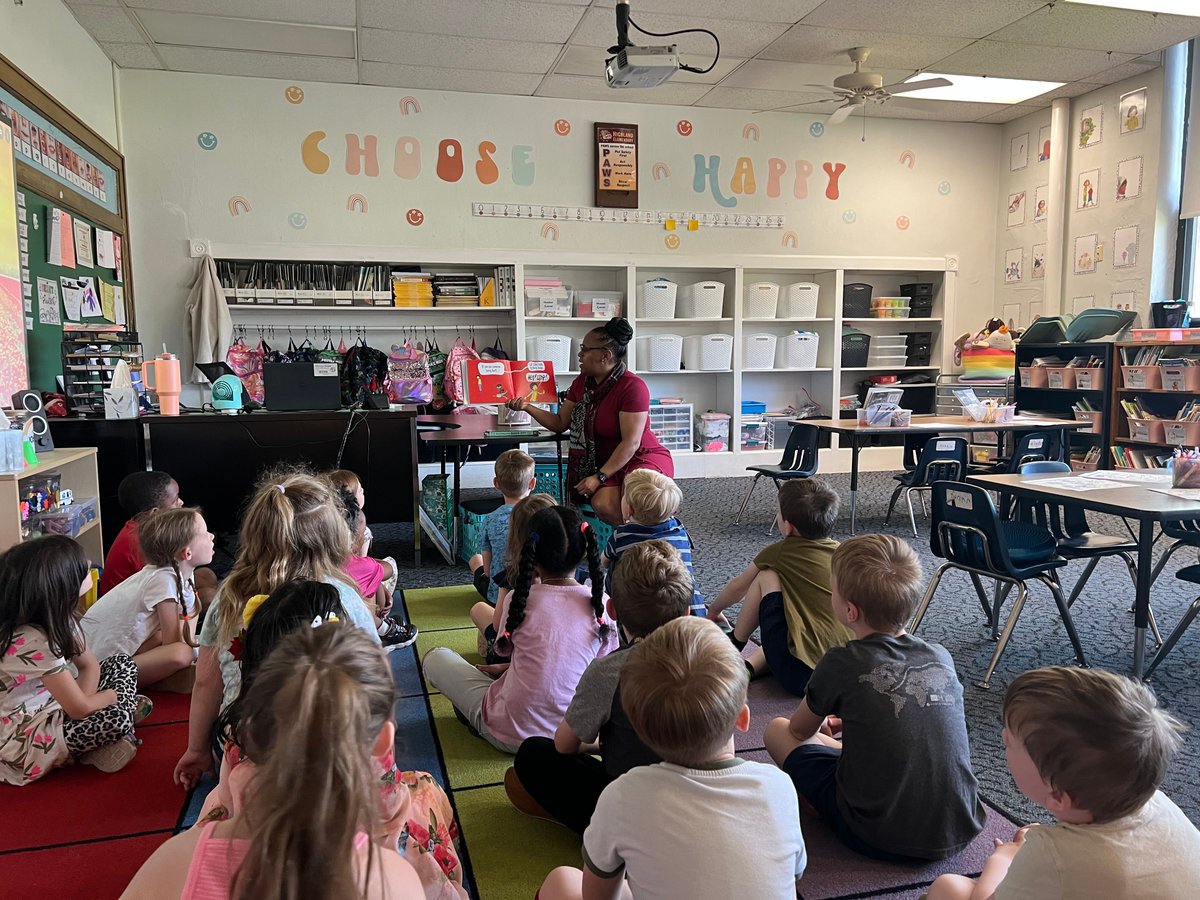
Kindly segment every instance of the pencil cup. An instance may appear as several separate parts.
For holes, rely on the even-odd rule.
[[[1175,488],[1200,488],[1200,458],[1177,457],[1172,460],[1172,483]]]

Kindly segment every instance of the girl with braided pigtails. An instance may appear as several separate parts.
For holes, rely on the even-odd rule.
[[[497,650],[511,653],[509,665],[475,667],[446,647],[436,647],[425,656],[424,670],[427,681],[449,698],[460,716],[472,730],[504,752],[513,754],[527,737],[554,734],[583,672],[591,661],[617,648],[617,631],[605,612],[605,598],[596,535],[574,508],[555,506],[539,511],[530,521],[528,537],[522,548],[512,591],[501,603],[502,630],[497,639]],[[574,577],[577,568],[586,560],[592,586],[581,585]]]

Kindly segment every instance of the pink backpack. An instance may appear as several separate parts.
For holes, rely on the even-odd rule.
[[[473,343],[469,347],[460,336],[456,341],[447,358],[443,386],[446,399],[454,403],[461,404],[465,402],[465,392],[462,377],[462,363],[468,360],[477,360],[481,358]]]
[[[265,394],[262,377],[264,352],[261,342],[257,348],[252,348],[246,344],[244,337],[238,337],[230,346],[226,355],[226,361],[239,377],[251,399],[258,403],[263,403]]]
[[[402,345],[393,343],[387,365],[386,388],[390,403],[429,404],[433,396],[433,386],[426,352],[415,348],[410,342]]]

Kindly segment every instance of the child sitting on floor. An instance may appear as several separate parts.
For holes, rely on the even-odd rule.
[[[791,719],[775,718],[768,726],[763,740],[771,756],[844,843],[856,852],[885,861],[939,860],[961,851],[982,829],[986,817],[971,764],[961,688],[949,653],[939,645],[928,643],[904,632],[922,590],[923,576],[917,553],[900,538],[878,534],[854,537],[841,544],[832,557],[832,606],[837,618],[855,637],[844,647],[831,648],[819,662],[808,684],[806,694]],[[844,743],[826,735],[842,730]]]
[[[87,557],[78,542],[64,536],[52,535],[17,543],[0,555],[0,783],[26,785],[74,759],[112,773],[124,767],[137,753],[132,738],[133,726],[147,716],[152,708],[148,699],[137,694],[137,669],[130,657],[118,654],[98,663],[77,629],[74,613],[80,597],[92,586]],[[68,660],[75,666],[77,676],[67,666]]]
[[[179,673],[187,675],[169,682],[171,687],[190,692],[195,654],[195,623],[198,611],[193,576],[196,568],[212,561],[215,540],[199,512],[193,508],[172,508],[152,511],[139,526],[138,539],[146,566],[95,602],[82,617],[81,626],[93,651],[100,657],[121,654],[131,656],[138,669],[138,686],[144,689]]]
[[[515,587],[499,608],[504,625],[497,642],[499,651],[508,653],[512,663],[493,669],[501,672],[496,680],[446,647],[434,647],[424,658],[424,673],[430,684],[443,693],[473,730],[503,752],[515,754],[521,742],[529,737],[551,733],[561,720],[583,672],[594,659],[616,649],[616,630],[605,616],[604,595],[594,532],[574,509],[554,505],[536,514],[531,520],[529,534],[521,553]],[[593,584],[586,588],[574,579],[575,569],[586,556]]]
[[[605,788],[583,838],[584,871],[566,866],[551,872],[539,891],[540,900],[591,898],[754,898],[758,900],[795,900],[796,882],[806,868],[806,852],[800,828],[797,801],[784,776],[770,766],[735,757],[734,732],[747,730],[751,714],[746,704],[748,678],[740,656],[717,627],[703,619],[687,616],[669,621],[631,649],[621,674],[622,704],[637,735],[666,761],[632,769]],[[753,852],[737,851],[752,844]]]
[[[256,674],[241,710],[237,731],[238,744],[255,763],[254,789],[246,793],[244,808],[233,818],[186,830],[160,846],[137,873],[122,897],[130,899],[249,897],[289,898],[354,896],[374,900],[421,900],[426,894],[412,866],[392,850],[370,839],[378,820],[378,775],[373,769],[373,759],[393,746],[395,687],[382,651],[357,629],[337,623],[299,629],[284,640]]]
[[[529,495],[536,483],[536,465],[533,457],[518,449],[510,449],[500,454],[496,461],[493,484],[503,495],[503,504],[488,514],[484,519],[481,552],[472,556],[468,563],[476,589],[493,608],[497,602],[499,586],[495,579],[505,568],[510,519],[515,505]]]
[[[507,795],[515,807],[528,815],[559,821],[581,835],[586,829],[603,789],[633,767],[661,762],[661,758],[636,735],[622,707],[619,681],[631,647],[671,620],[686,615],[693,596],[688,572],[675,549],[665,541],[646,540],[625,549],[613,571],[614,591],[608,602],[608,611],[617,621],[624,642],[620,648],[592,662],[585,671],[554,737],[531,737],[523,742],[504,780]],[[598,740],[600,758],[592,755]]]
[[[374,537],[369,525],[365,525],[365,491],[357,474],[350,470],[339,469],[329,472],[327,476],[335,488],[343,488],[352,494],[359,507],[364,513],[364,534],[362,543],[356,552],[363,557],[369,557]],[[393,573],[385,580],[384,584],[390,596],[397,590],[398,566],[393,557],[388,556],[378,560]]]
[[[695,585],[695,577],[692,562],[692,544],[686,529],[676,516],[682,500],[682,492],[673,479],[659,472],[649,469],[639,469],[628,474],[624,479],[621,508],[626,523],[615,528],[605,547],[603,563],[610,571],[608,585],[611,592],[611,567],[628,548],[647,540],[663,540],[673,547],[679,555],[693,584],[693,597],[690,607],[691,614],[702,616],[707,614],[703,598]]]
[[[167,473],[159,471],[138,471],[124,477],[118,487],[118,501],[129,517],[111,546],[105,559],[99,585],[99,596],[103,596],[122,582],[142,569],[144,564],[139,542],[139,526],[142,519],[153,510],[183,507],[177,482]],[[193,573],[197,594],[202,608],[207,608],[216,592],[218,580],[206,562]]]
[[[853,635],[835,616],[830,601],[830,560],[839,543],[830,537],[837,520],[839,504],[837,494],[816,479],[795,479],[784,482],[778,494],[777,524],[784,538],[761,551],[747,568],[727,585],[709,609],[709,617],[716,621],[723,620],[723,610],[744,598],[732,636],[735,644],[741,650],[755,629],[761,627],[761,647],[747,663],[755,675],[767,667],[787,691],[802,697],[813,670],[829,648],[843,646]]]
[[[1073,900],[1143,900],[1183,900],[1195,897],[1200,883],[1200,832],[1159,788],[1172,757],[1179,750],[1182,724],[1160,709],[1147,686],[1102,670],[1050,667],[1022,673],[1012,683],[1004,699],[1002,718],[1008,766],[1019,791],[1052,814],[1059,824],[1022,828],[1012,842],[999,844],[976,881],[957,875],[942,875],[930,888],[929,900],[1022,900],[1026,898]]]
[[[243,808],[257,767],[244,754],[239,735],[252,684],[259,670],[276,646],[296,630],[345,618],[336,588],[323,582],[297,581],[286,584],[268,597],[255,597],[247,605],[244,618],[247,624],[241,636],[242,683],[238,698],[220,715],[216,730],[225,747],[218,784],[206,799],[195,827],[236,817]],[[397,849],[415,868],[429,896],[443,899],[467,897],[461,885],[462,871],[453,841],[457,828],[449,799],[427,772],[401,772],[396,768],[393,745],[371,754],[379,798],[380,821],[374,835],[383,846]]]
[[[387,581],[395,581],[396,571],[390,560],[379,560],[365,555],[364,550],[367,544],[366,533],[367,529],[365,517],[355,496],[345,488],[335,485],[351,535],[351,554],[344,567],[346,572],[357,584],[360,594],[369,607],[375,610],[376,616],[381,619],[385,618],[392,608],[393,594],[386,587]]]

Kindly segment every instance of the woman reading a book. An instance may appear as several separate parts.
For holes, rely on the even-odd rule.
[[[624,476],[635,469],[652,469],[673,477],[673,462],[670,452],[660,444],[649,428],[649,391],[644,381],[626,368],[625,358],[634,329],[625,318],[614,318],[587,333],[579,348],[579,371],[557,413],[532,405],[527,397],[517,397],[507,403],[510,409],[526,411],[542,426],[559,434],[570,428],[571,440],[568,467],[568,484],[572,487],[570,500],[576,505],[587,500],[601,520],[615,526],[624,522],[621,512],[621,488]]]

